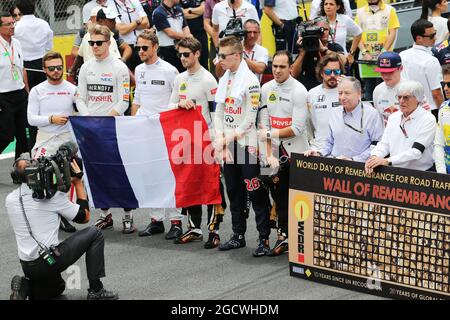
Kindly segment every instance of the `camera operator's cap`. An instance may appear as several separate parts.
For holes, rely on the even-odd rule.
[[[401,58],[399,54],[395,52],[383,52],[383,53],[379,55],[377,62],[377,66],[374,71],[382,73],[383,72],[392,72],[398,69],[402,64]]]
[[[107,7],[98,7],[99,9],[96,15],[97,19],[107,19],[114,20],[119,17],[120,19],[121,15],[115,10],[111,10],[111,8]]]

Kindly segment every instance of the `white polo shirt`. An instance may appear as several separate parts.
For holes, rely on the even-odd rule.
[[[19,41],[13,37],[11,41],[11,46],[1,35],[0,37],[0,93],[5,93],[9,92],[23,89],[25,86],[23,79],[23,58],[22,49]]]
[[[133,103],[140,106],[136,115],[152,115],[169,110],[169,103],[174,84],[175,78],[178,74],[177,69],[169,63],[159,58],[154,64],[146,64],[144,63],[137,66],[135,70],[135,78],[136,84],[135,95]]]
[[[234,17],[233,14],[233,9],[229,5],[227,0],[223,0],[215,5],[213,9],[212,17],[212,21],[213,25],[219,25],[219,32],[223,31],[226,27],[229,20]],[[246,1],[242,1],[241,7],[236,10],[236,17],[242,19],[243,26],[248,19],[253,19],[259,22],[260,21],[255,7],[250,3]]]
[[[298,18],[297,1],[295,0],[265,0],[264,2],[264,6],[271,7],[273,8],[273,10],[280,20],[292,20]]]
[[[339,99],[337,87],[333,89],[328,89],[321,84],[309,90],[307,98],[310,116],[313,127],[313,132],[314,138],[311,142],[312,146],[319,149],[321,141],[323,141],[328,135],[328,125],[332,110],[337,107],[341,106]]]
[[[89,20],[91,15],[92,9],[93,9],[100,6],[106,8],[108,3],[108,0],[103,0],[104,2],[104,4],[99,4],[99,0],[94,0],[90,1],[83,6],[82,15],[83,19],[83,23],[87,23]]]
[[[398,84],[394,87],[390,87],[385,84],[385,82],[382,82],[374,89],[373,94],[373,102],[375,107],[383,118],[384,124],[386,126],[389,116],[400,109],[398,101],[396,97]]]
[[[70,122],[68,122],[64,125],[50,124],[49,119],[49,115],[62,115],[69,116],[73,114],[76,95],[78,91],[76,86],[65,80],[60,85],[52,85],[47,80],[34,87],[30,90],[27,112],[29,124],[37,127],[44,132],[57,134],[70,131]]]
[[[385,130],[381,139],[371,152],[371,155],[382,157],[389,155],[389,158],[393,166],[425,171],[431,168],[434,162],[433,157],[433,146],[436,129],[436,121],[433,115],[419,106],[409,117],[409,119],[404,124],[404,133],[400,126],[403,115],[401,111],[396,112],[389,117]]]
[[[107,6],[111,10],[116,11],[120,16],[120,23],[129,24],[138,19],[147,17],[147,16],[139,0],[108,0]],[[138,37],[144,30],[135,29],[127,34],[121,35],[125,42],[131,45],[135,45]]]
[[[252,61],[265,63],[266,67],[267,67],[269,58],[269,54],[267,49],[258,44],[255,44],[255,45],[251,51],[246,51],[244,47],[244,57],[245,57]],[[262,74],[255,73],[255,74],[261,82],[262,76]]]
[[[22,48],[25,61],[31,61],[39,59],[43,57],[45,53],[51,50],[53,46],[53,32],[49,25],[46,21],[36,17],[33,15],[25,15],[16,24],[14,37],[20,41]]]
[[[36,239],[47,247],[58,245],[60,242],[58,236],[61,215],[70,221],[76,217],[80,205],[70,202],[66,194],[58,191],[53,198],[38,201],[32,198],[32,190],[24,183],[20,187],[13,191],[7,196],[5,204],[9,218],[15,234],[18,250],[19,259],[23,261],[33,261],[39,258],[39,247],[35,240],[33,240],[29,233],[19,199],[20,193],[22,194],[25,212],[33,234]]]
[[[432,96],[432,90],[441,89],[441,80],[443,82],[441,66],[438,59],[432,55],[430,48],[414,44],[412,48],[406,50],[401,52],[400,55],[402,62],[403,70],[401,75],[403,79],[413,80],[422,84],[426,99],[431,106],[431,110],[437,109],[437,107]]]

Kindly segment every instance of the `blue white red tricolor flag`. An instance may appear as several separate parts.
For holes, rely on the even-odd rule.
[[[197,205],[222,203],[219,188],[219,166],[211,160],[212,148],[208,133],[208,129],[200,110],[171,110],[152,117],[141,116],[135,117],[89,117],[70,117],[72,129],[83,160],[85,175],[85,181],[91,206],[95,208],[176,208]]]

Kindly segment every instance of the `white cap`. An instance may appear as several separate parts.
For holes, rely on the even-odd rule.
[[[99,10],[103,8],[101,6],[97,6],[95,7],[91,10],[90,17],[96,17]]]
[[[121,16],[116,10],[110,10],[112,9],[108,7],[104,7],[102,8],[101,8],[104,13],[106,18],[109,19],[115,19]]]

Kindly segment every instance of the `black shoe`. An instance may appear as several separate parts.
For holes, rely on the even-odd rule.
[[[219,234],[218,234],[214,232],[210,232],[208,238],[207,242],[205,242],[204,247],[206,249],[210,249],[218,247],[220,243],[220,239]]]
[[[284,253],[287,253],[288,251],[288,240],[287,238],[283,240],[277,240],[274,246],[267,255],[270,256],[278,256]]]
[[[88,300],[117,300],[119,297],[118,293],[113,291],[107,291],[107,290],[103,288],[96,292],[95,292],[92,290],[88,289],[87,301]]]
[[[182,229],[181,224],[172,224],[170,229],[167,233],[165,237],[166,240],[170,240],[175,239],[180,237],[183,233]]]
[[[62,230],[68,233],[73,233],[77,231],[75,227],[68,222],[65,218],[61,216],[60,223],[60,230]]]
[[[254,257],[259,257],[264,256],[268,254],[270,250],[269,244],[269,240],[267,239],[259,239],[258,241],[258,245],[253,254]]]
[[[221,251],[224,251],[239,248],[244,247],[246,246],[245,237],[244,235],[237,234],[233,234],[230,239],[226,243],[220,244],[218,249]]]
[[[177,237],[174,241],[175,244],[184,244],[190,242],[199,241],[203,240],[203,236],[200,229],[189,229],[188,231],[183,234],[179,237]]]
[[[24,277],[17,275],[16,275],[12,278],[11,285],[11,291],[10,300],[26,300],[29,295],[30,286],[29,285],[29,280]]]
[[[139,232],[138,235],[141,237],[143,237],[157,234],[162,233],[164,233],[165,230],[164,225],[162,221],[152,221],[146,228],[145,230]]]

